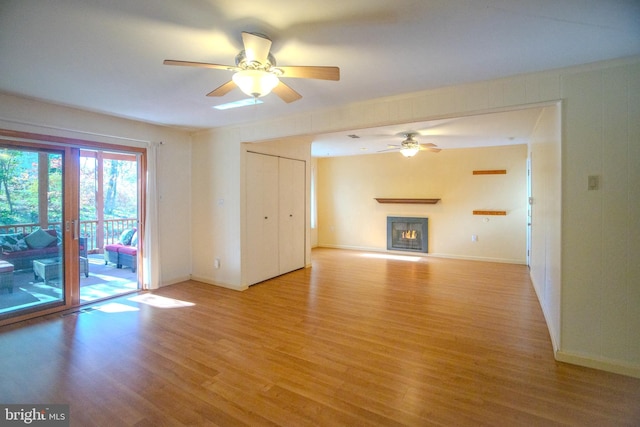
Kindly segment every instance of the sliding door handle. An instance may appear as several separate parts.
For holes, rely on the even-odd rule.
[[[79,220],[75,219],[77,220],[72,220],[73,239],[74,240],[78,240],[79,238]]]

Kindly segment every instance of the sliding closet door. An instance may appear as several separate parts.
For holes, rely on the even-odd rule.
[[[268,155],[247,153],[246,162],[246,246],[245,268],[247,284],[251,285],[288,272],[305,267],[305,162]]]
[[[278,158],[254,153],[247,153],[246,162],[246,216],[247,246],[246,250],[247,256],[246,280],[248,284],[254,284],[275,276],[279,275],[278,238]]]

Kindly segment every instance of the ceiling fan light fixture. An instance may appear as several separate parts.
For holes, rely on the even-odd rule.
[[[269,94],[279,83],[278,77],[274,74],[266,71],[249,69],[247,70],[241,70],[235,73],[232,78],[233,82],[246,94],[255,98],[261,97]]]
[[[402,148],[400,151],[401,154],[405,157],[412,157],[418,153],[419,149],[418,147],[408,147],[406,148]]]

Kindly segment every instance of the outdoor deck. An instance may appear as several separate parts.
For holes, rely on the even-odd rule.
[[[130,268],[117,268],[112,264],[105,265],[103,254],[89,254],[88,259],[88,266],[89,274],[87,278],[83,273],[80,278],[80,303],[87,303],[101,299],[137,290],[137,273],[132,272]],[[54,301],[60,300],[62,293],[59,280],[51,280],[46,284],[40,279],[36,279],[33,271],[28,270],[14,272],[14,289],[12,294],[4,290],[0,295],[0,314],[6,312]]]

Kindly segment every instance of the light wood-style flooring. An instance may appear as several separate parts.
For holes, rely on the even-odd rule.
[[[261,283],[241,292],[190,281],[140,295],[136,301],[127,296],[99,304],[97,309],[37,319],[0,328],[0,403],[71,403],[71,426],[245,425],[250,426],[480,426],[640,426],[640,380],[554,361],[550,339],[525,266],[432,258],[388,257],[384,254],[330,249],[314,249],[313,266]]]

